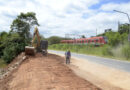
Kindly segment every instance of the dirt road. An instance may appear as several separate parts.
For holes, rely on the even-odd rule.
[[[47,57],[40,54],[38,54],[34,57],[30,57],[24,61],[22,65],[8,78],[8,84],[6,81],[7,86],[7,90],[100,90],[99,88],[87,81],[75,75],[72,71],[72,70],[67,67],[64,63],[65,62],[63,58],[55,55],[49,54]]]
[[[71,65],[69,66],[76,74],[85,79],[88,81],[92,82],[95,85],[103,89],[104,90],[130,90],[130,74],[129,72],[125,72],[118,69],[113,68],[105,66],[106,65],[99,64],[95,62],[93,62],[87,59],[83,59],[82,57],[78,58],[74,56],[72,56],[71,61]],[[58,55],[64,57],[64,54],[62,52],[56,51],[56,53],[54,52],[50,52],[50,53]]]

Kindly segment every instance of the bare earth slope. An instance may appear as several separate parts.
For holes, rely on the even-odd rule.
[[[9,78],[7,88],[9,90],[100,90],[99,88],[87,81],[77,76],[65,65],[64,64],[64,59],[58,56],[50,54],[47,57],[42,55],[39,53],[34,57],[30,57],[24,61],[22,65],[13,73],[12,74]],[[7,82],[6,83],[7,85]]]

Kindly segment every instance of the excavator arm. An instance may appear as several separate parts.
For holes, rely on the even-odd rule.
[[[40,35],[39,35],[39,32],[37,27],[35,29],[33,34],[32,45],[33,47],[37,48],[40,47],[40,42],[41,40],[40,40]],[[37,41],[35,42],[35,40]],[[37,40],[36,40],[37,39]]]
[[[31,41],[32,46],[26,46],[25,49],[25,54],[28,55],[35,55],[36,50],[37,51],[40,51],[40,37],[39,32],[37,26],[34,31],[33,36],[32,43]]]

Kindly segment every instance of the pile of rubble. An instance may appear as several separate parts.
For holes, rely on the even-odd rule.
[[[11,64],[6,68],[4,68],[0,69],[0,79],[2,79],[7,76],[10,74],[8,73],[10,73],[20,65],[26,58],[27,57],[23,54],[25,53],[21,53],[17,58],[16,56],[17,60],[17,61],[12,64]]]

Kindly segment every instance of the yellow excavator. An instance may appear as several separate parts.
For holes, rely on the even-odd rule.
[[[33,34],[33,40],[32,38],[31,45],[33,46],[26,46],[25,49],[25,54],[28,55],[35,55],[36,52],[42,52],[44,56],[45,55],[47,54],[48,43],[49,42],[45,40],[41,40],[39,33],[38,28],[36,27]]]

